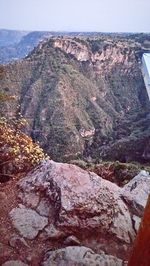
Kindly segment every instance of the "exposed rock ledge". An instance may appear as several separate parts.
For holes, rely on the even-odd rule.
[[[111,265],[125,265],[128,256],[139,225],[140,220],[150,189],[150,176],[144,170],[123,188],[119,188],[117,185],[105,180],[93,173],[85,171],[76,166],[67,164],[58,163],[51,161],[46,161],[36,168],[34,172],[29,173],[26,177],[19,181],[17,191],[20,202],[16,207],[11,210],[9,214],[15,233],[19,234],[18,238],[24,246],[24,252],[25,256],[22,262],[28,265],[41,265],[45,266],[50,265],[49,260],[59,262],[52,265]],[[33,249],[38,250],[36,254],[36,264],[33,263]],[[17,244],[13,240],[13,248],[17,250]],[[20,260],[20,254],[16,254],[15,259]],[[79,246],[73,248],[68,246]],[[8,262],[8,259],[2,262]]]

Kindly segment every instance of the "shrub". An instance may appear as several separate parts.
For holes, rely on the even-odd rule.
[[[43,151],[39,146],[39,145],[33,142],[33,140],[22,132],[21,133],[21,128],[26,124],[26,120],[23,118],[21,118],[10,123],[6,118],[1,118],[0,121],[0,182],[4,182],[8,180],[16,174],[22,172],[26,172],[30,170],[35,166],[40,163],[40,161],[47,158]]]

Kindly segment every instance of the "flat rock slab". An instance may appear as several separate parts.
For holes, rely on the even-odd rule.
[[[28,239],[33,239],[38,235],[39,231],[43,229],[48,223],[48,219],[45,217],[40,216],[36,211],[23,207],[25,208],[15,208],[10,212],[10,216],[12,220],[12,222],[14,226],[19,232],[22,236]]]

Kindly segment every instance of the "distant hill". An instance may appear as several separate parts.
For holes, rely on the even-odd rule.
[[[0,30],[0,64],[5,64],[26,57],[39,43],[40,42],[47,38],[54,37],[63,36],[68,37],[87,38],[91,38],[95,39],[100,38],[104,39],[105,38],[113,38],[113,40],[117,40],[121,37],[122,39],[129,40],[133,40],[141,44],[147,49],[150,45],[150,34],[146,34],[140,33],[142,34],[120,33],[110,33],[88,32],[64,32],[42,31],[30,31],[32,32],[23,31],[7,30],[4,29]]]
[[[54,36],[95,36],[98,34],[96,33],[91,33],[71,32],[63,32],[43,31],[29,31],[31,32],[24,31],[8,30],[4,29],[0,29],[0,64],[6,64],[13,61],[21,59],[28,55],[28,53],[32,51],[39,43],[41,41],[47,38]]]
[[[24,36],[29,33],[25,31],[22,31],[10,30],[0,29],[0,47],[6,46],[5,47],[10,45],[14,45],[18,43],[19,43],[19,42],[22,38]]]
[[[35,46],[37,46],[40,41],[49,36],[51,36],[51,33],[45,32],[37,32],[39,31],[31,32],[27,33],[18,31],[6,31],[0,30],[1,41],[0,50],[0,63],[3,64],[16,60],[23,58],[31,51],[33,50]]]

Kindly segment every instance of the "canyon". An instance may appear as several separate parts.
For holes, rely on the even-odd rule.
[[[52,159],[59,161],[69,161],[73,159],[108,160],[119,160],[123,162],[136,161],[143,163],[148,161],[150,156],[149,129],[150,120],[149,111],[150,106],[141,70],[141,58],[144,51],[150,49],[145,44],[146,40],[146,36],[142,39],[131,38],[101,36],[96,38],[62,37],[53,37],[40,43],[26,58],[5,66],[5,73],[4,77],[0,82],[1,90],[10,94],[14,94],[18,100],[11,109],[7,106],[9,114],[15,114],[18,105],[20,111],[27,120],[29,124],[26,133],[30,135],[34,140],[39,142],[46,152],[50,155]]]

